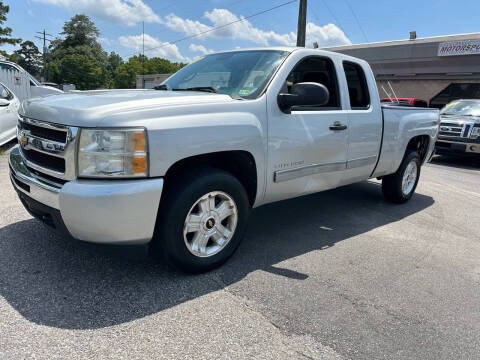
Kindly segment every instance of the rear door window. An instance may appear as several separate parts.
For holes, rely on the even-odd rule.
[[[370,105],[370,99],[368,87],[364,71],[360,65],[352,62],[344,62],[343,65],[347,82],[351,109],[358,110],[364,110],[369,109]]]

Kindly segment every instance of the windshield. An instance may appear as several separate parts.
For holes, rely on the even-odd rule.
[[[449,103],[439,112],[443,115],[447,115],[470,116],[480,116],[480,101],[464,100],[460,100],[458,101],[454,101]]]
[[[163,82],[159,89],[164,90],[186,90],[207,91],[230,95],[234,98],[252,99],[257,98],[261,94],[276,70],[283,60],[289,53],[288,51],[265,50],[243,51],[231,52],[208,55],[196,61],[185,67]]]

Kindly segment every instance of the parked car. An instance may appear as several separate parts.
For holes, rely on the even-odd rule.
[[[62,93],[62,91],[54,87],[41,85],[36,79],[19,65],[8,61],[0,60],[0,81],[9,88],[12,93],[18,98],[20,102],[30,98],[48,96],[46,95]]]
[[[44,86],[52,87],[58,89],[62,91],[67,91],[76,90],[76,86],[73,84],[59,84],[51,82],[42,82],[41,85]]]
[[[439,135],[435,148],[437,154],[457,154],[480,155],[480,99],[463,99],[453,101],[447,104],[440,112],[441,121]]]
[[[416,98],[405,98],[407,97],[390,98],[386,97],[381,99],[382,104],[383,103],[394,103],[400,106],[405,106],[422,107],[427,108],[428,106],[428,102],[422,99]]]
[[[18,115],[18,110],[20,106],[20,102],[19,100],[10,89],[7,88],[4,84],[0,82],[0,146],[16,138],[16,126]]]
[[[192,272],[204,271],[218,266],[234,253],[243,236],[251,209],[261,205],[374,178],[382,178],[382,190],[386,200],[402,204],[411,198],[419,181],[421,166],[431,155],[438,132],[439,110],[381,105],[374,76],[367,62],[337,53],[305,48],[266,48],[211,54],[185,67],[165,81],[159,90],[121,90],[81,92],[30,100],[23,103],[19,125],[19,145],[9,156],[12,182],[27,210],[48,224],[79,240],[102,243],[147,245],[177,267]],[[220,71],[227,80],[221,84],[216,83]]]

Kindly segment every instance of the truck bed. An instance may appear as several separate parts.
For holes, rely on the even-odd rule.
[[[409,140],[416,136],[428,134],[429,138],[429,153],[433,150],[438,133],[439,121],[439,109],[398,106],[386,104],[382,104],[382,142],[380,148],[380,156],[372,177],[378,177],[394,173],[398,168],[403,158],[397,154],[404,154],[408,144]]]

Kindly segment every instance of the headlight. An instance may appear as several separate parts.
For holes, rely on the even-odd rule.
[[[78,159],[78,172],[80,177],[143,177],[147,176],[148,170],[148,164],[146,134],[144,129],[82,129],[80,135]]]
[[[477,139],[480,135],[480,127],[474,127],[472,130],[470,137],[472,139]]]

